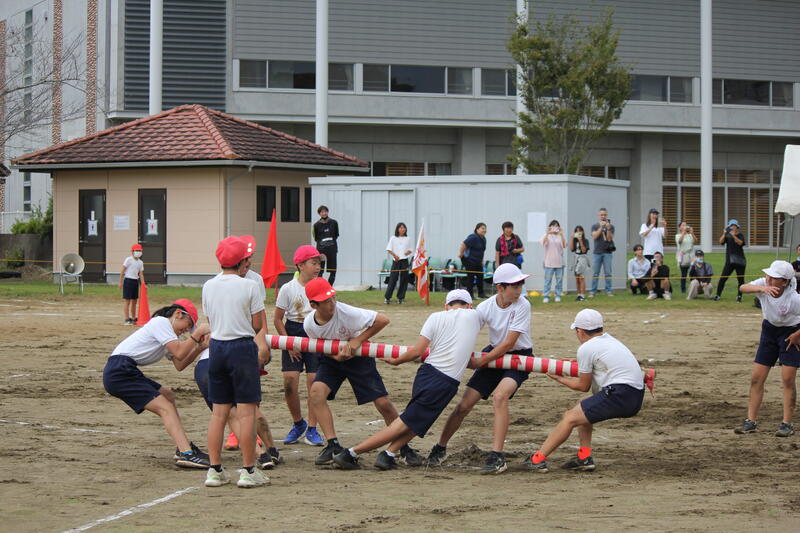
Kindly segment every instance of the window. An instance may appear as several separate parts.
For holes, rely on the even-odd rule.
[[[425,175],[425,168],[426,164],[423,162],[372,162],[372,176],[421,176]]]
[[[29,10],[25,12],[25,24],[30,26],[33,22],[33,10]]]
[[[516,175],[516,167],[508,163],[498,163],[496,164],[486,164],[486,175]]]
[[[447,94],[472,94],[472,68],[461,68],[447,67]]]
[[[506,87],[507,75],[505,70],[501,69],[484,69],[481,70],[481,94],[485,96],[506,96]]]
[[[778,82],[750,80],[713,79],[713,94],[712,103],[717,104],[786,107],[793,107],[793,84],[789,82]]]
[[[415,92],[440,94],[444,93],[445,67],[416,66],[398,65],[390,65],[390,79],[391,83],[390,90],[393,92]]]
[[[793,84],[786,82],[772,82],[771,105],[775,107],[793,107]]]
[[[667,101],[667,92],[668,76],[633,75],[632,80],[632,88],[630,100],[653,101]]]
[[[272,186],[257,186],[256,191],[256,197],[257,207],[256,220],[260,222],[271,222],[272,218],[272,213],[276,206],[276,187]]]
[[[245,87],[266,88],[266,61],[250,60],[239,60],[239,87]]]
[[[311,222],[312,216],[311,201],[312,203],[312,196],[311,192],[312,190],[309,186],[304,189],[304,222]]]
[[[389,90],[389,65],[365,65],[363,67],[363,91],[376,91],[385,92]]]
[[[300,187],[281,187],[281,200],[282,204],[281,219],[282,222],[300,222]]]
[[[23,172],[23,209],[26,213],[31,211],[31,172]]]
[[[351,91],[354,89],[353,78],[353,64],[331,63],[328,70],[329,88],[331,90],[338,90]]]
[[[276,88],[303,89],[315,89],[315,62],[287,61],[269,61],[269,88]]]
[[[629,167],[598,166],[583,166],[577,174],[585,176],[614,179],[629,179]]]
[[[427,163],[427,175],[433,176],[436,175],[452,175],[451,164],[449,163]]]
[[[688,77],[679,77],[669,76],[669,101],[673,103],[692,103],[692,78]]]

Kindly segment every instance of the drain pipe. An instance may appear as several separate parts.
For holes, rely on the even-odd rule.
[[[253,161],[248,165],[247,169],[234,176],[228,178],[226,182],[226,227],[225,236],[231,236],[232,216],[232,185],[235,180],[252,171],[254,165]]]

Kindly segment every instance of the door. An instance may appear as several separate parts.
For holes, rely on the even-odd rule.
[[[83,273],[83,280],[93,282],[105,282],[106,268],[106,190],[79,190],[79,255],[85,260],[85,267]]]
[[[166,232],[167,228],[166,211],[166,189],[139,189],[138,232],[138,241],[143,247],[143,260],[145,265],[144,276],[146,283],[166,283]]]

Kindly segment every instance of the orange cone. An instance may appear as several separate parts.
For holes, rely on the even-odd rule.
[[[138,307],[138,314],[136,326],[144,326],[150,319],[150,311],[146,284],[142,281],[140,288]]]

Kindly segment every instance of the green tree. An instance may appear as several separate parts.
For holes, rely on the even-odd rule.
[[[513,153],[508,159],[527,172],[577,173],[595,141],[606,133],[613,120],[619,117],[631,90],[630,68],[621,64],[616,55],[619,32],[614,30],[612,12],[608,10],[604,16],[593,24],[582,25],[574,16],[550,17],[545,21],[530,22],[518,19],[507,46],[520,70],[517,83],[526,111],[518,114],[518,124],[522,135],[515,135],[512,143]]]
[[[50,195],[48,202],[47,210],[43,212],[41,208],[37,205],[33,207],[31,217],[26,221],[17,221],[11,226],[11,234],[38,234],[43,241],[47,237],[52,237],[53,231],[53,199]]]

